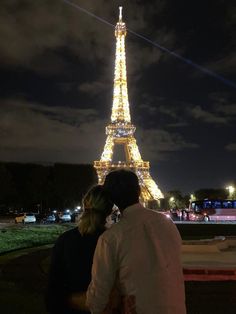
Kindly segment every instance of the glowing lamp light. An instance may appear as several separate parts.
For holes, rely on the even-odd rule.
[[[230,192],[228,193],[233,194],[235,191],[235,187],[230,185],[231,186],[226,187],[226,189]]]

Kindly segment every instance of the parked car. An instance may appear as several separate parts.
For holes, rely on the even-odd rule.
[[[15,223],[23,223],[24,222],[25,214],[26,213],[21,213],[23,214],[18,214],[15,218]]]
[[[71,222],[78,222],[78,220],[81,215],[82,214],[80,214],[76,212],[75,212],[71,214]]]
[[[36,221],[36,216],[32,213],[22,213],[24,214],[20,214],[15,217],[15,223],[35,223]]]
[[[63,222],[71,222],[71,217],[70,213],[66,212],[64,212],[60,217],[60,221]]]
[[[25,217],[23,223],[36,223],[36,216],[32,213],[28,213],[24,215],[26,216]]]
[[[52,215],[49,215],[45,218],[44,223],[55,223],[56,221],[56,217],[53,213]]]

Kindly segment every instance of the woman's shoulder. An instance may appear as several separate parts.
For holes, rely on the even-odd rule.
[[[63,240],[74,239],[72,238],[79,240],[88,241],[96,239],[103,233],[103,230],[97,230],[95,233],[91,234],[86,234],[82,235],[77,227],[74,228],[66,231],[64,233],[59,236],[59,239],[63,241]]]
[[[80,238],[81,236],[81,235],[77,227],[70,229],[66,231],[59,236],[57,240],[57,242],[62,242],[66,241],[70,239],[76,238]]]

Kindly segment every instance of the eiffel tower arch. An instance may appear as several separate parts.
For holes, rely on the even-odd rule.
[[[116,47],[114,79],[113,101],[111,119],[110,123],[106,128],[106,140],[103,152],[99,161],[94,161],[94,166],[96,169],[98,176],[99,184],[103,183],[106,175],[112,170],[121,168],[125,168],[134,171],[138,176],[141,189],[141,201],[144,205],[154,207],[155,202],[158,202],[164,196],[150,175],[150,166],[148,161],[143,161],[134,135],[136,127],[131,122],[130,111],[128,97],[126,63],[125,46],[126,26],[122,19],[122,7],[119,7],[119,19],[115,27]],[[114,149],[115,145],[123,145],[125,154],[125,161],[114,162],[113,159]]]

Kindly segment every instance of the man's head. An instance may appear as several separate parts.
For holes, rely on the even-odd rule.
[[[106,176],[104,184],[104,188],[109,194],[112,202],[122,211],[127,207],[139,202],[140,188],[138,178],[134,172],[127,170],[122,169],[120,170],[116,170],[111,172]]]

